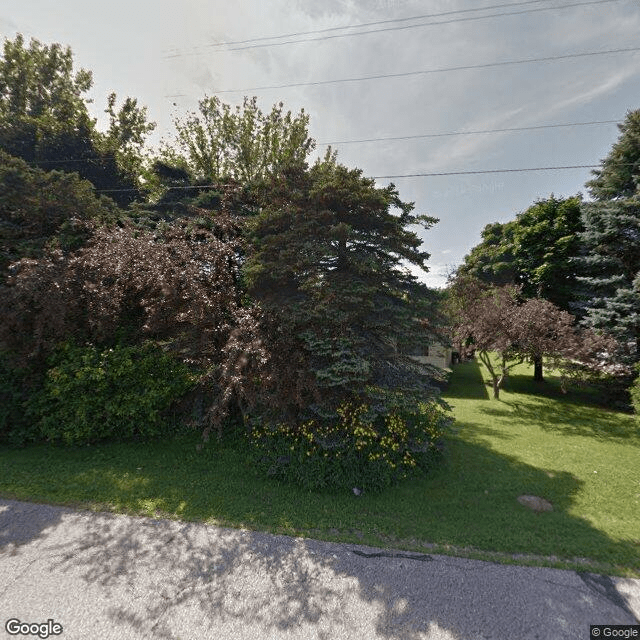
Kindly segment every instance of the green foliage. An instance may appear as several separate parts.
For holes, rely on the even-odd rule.
[[[312,420],[294,429],[282,423],[273,425],[255,424],[250,433],[254,462],[260,471],[270,477],[295,484],[307,490],[350,490],[354,488],[370,492],[379,491],[414,474],[427,471],[432,465],[440,450],[439,445],[449,420],[441,406],[435,403],[422,403],[414,414],[392,409],[381,415],[366,406],[344,403],[338,409],[332,421]]]
[[[5,274],[1,274],[11,262],[26,258],[39,258],[46,246],[67,251],[77,249],[86,239],[86,231],[79,222],[83,220],[94,220],[103,224],[113,223],[122,214],[109,199],[96,196],[90,182],[80,179],[78,175],[56,171],[46,172],[40,169],[31,167],[21,159],[10,156],[0,150],[0,191],[3,195],[0,201],[0,282]]]
[[[597,330],[608,332],[619,340],[623,347],[622,359],[629,364],[640,361],[640,285],[640,253],[638,249],[640,242],[640,110],[628,113],[623,124],[619,125],[621,135],[602,164],[602,168],[594,172],[596,177],[587,184],[595,201],[583,204],[582,213],[585,232],[581,234],[583,249],[581,258],[584,289],[580,300],[586,312],[585,323]]]
[[[571,311],[570,303],[574,301],[577,284],[577,266],[574,258],[579,251],[579,233],[583,231],[580,208],[581,202],[580,196],[568,198],[557,198],[552,194],[548,199],[539,200],[516,218],[513,235],[513,250],[517,272],[516,282],[522,286],[522,294],[529,298],[539,297],[549,301],[564,311]]]
[[[155,123],[147,121],[147,108],[138,106],[137,98],[126,97],[120,108],[116,110],[116,93],[111,93],[108,97],[108,102],[106,112],[109,116],[109,126],[106,132],[97,136],[97,145],[102,153],[107,155],[111,154],[116,160],[119,169],[123,174],[138,179],[146,170],[144,163],[144,150],[147,136],[155,129]]]
[[[57,44],[45,45],[34,39],[26,46],[23,36],[19,34],[13,41],[6,39],[0,57],[0,149],[41,169],[75,172],[99,189],[110,190],[110,195],[120,206],[125,206],[142,196],[141,177],[144,172],[143,147],[146,136],[156,125],[147,121],[146,107],[139,107],[135,99],[126,98],[120,109],[116,109],[116,94],[109,95],[106,112],[111,119],[106,134],[96,130],[96,122],[89,114],[85,95],[93,85],[92,73],[84,69],[74,72],[72,49]]]
[[[630,389],[629,390],[629,394],[631,399],[631,403],[633,407],[636,414],[636,418],[640,423],[640,363],[636,365],[637,376]]]
[[[90,345],[81,347],[65,342],[51,358],[43,390],[36,395],[30,407],[30,416],[37,422],[41,436],[50,441],[72,444],[82,444],[111,439],[122,440],[134,438],[146,440],[166,433],[170,426],[165,414],[169,407],[188,390],[194,381],[187,367],[151,343],[128,347],[119,346],[102,350]]]
[[[578,267],[574,258],[579,251],[580,233],[583,229],[580,210],[581,196],[569,198],[555,198],[553,194],[547,199],[540,199],[510,222],[504,224],[496,223],[487,225],[482,233],[482,242],[473,248],[458,271],[460,276],[472,276],[487,284],[495,285],[518,284],[520,294],[530,299],[539,298],[552,303],[564,311],[572,311],[578,284]],[[534,377],[537,381],[543,381],[542,359],[537,356]]]
[[[581,197],[557,198],[552,194],[549,198],[538,200],[525,211],[517,215],[516,219],[507,223],[495,223],[487,225],[482,232],[482,241],[468,254],[459,270],[461,274],[471,275],[488,284],[496,285],[513,284],[520,285],[522,294],[528,298],[541,297],[560,307],[564,311],[570,311],[570,304],[575,298],[577,266],[572,259],[579,251],[579,234],[583,229],[580,210]]]
[[[640,273],[640,253],[638,249],[640,238],[640,197],[586,203],[583,209],[585,231],[582,235],[584,249],[582,258],[584,291],[582,300],[587,312],[586,322],[593,328],[609,332],[623,343],[632,342],[635,354],[630,354],[634,361],[640,360],[640,291],[634,288],[634,281]]]
[[[163,150],[164,159],[171,164],[188,167],[196,179],[210,182],[230,178],[245,184],[272,174],[288,164],[304,163],[308,154],[315,148],[315,141],[308,136],[309,116],[302,110],[297,116],[292,116],[291,112],[283,113],[283,103],[274,105],[270,113],[265,114],[257,107],[257,98],[245,98],[242,107],[233,108],[216,97],[206,97],[199,102],[199,115],[192,113],[183,121],[176,118],[175,125],[177,130],[176,143],[177,149],[166,146]]]
[[[486,225],[481,234],[482,242],[475,246],[465,258],[463,264],[459,269],[459,273],[475,277],[484,282],[498,286],[515,283],[517,275],[514,254],[514,234],[516,222],[512,221],[504,224],[496,222]]]
[[[623,123],[619,124],[620,136],[608,155],[602,162],[602,168],[592,171],[595,177],[586,184],[592,197],[598,201],[621,198],[626,198],[640,195],[640,109],[628,112]]]
[[[26,47],[23,35],[18,34],[14,40],[5,39],[0,65],[0,118],[5,119],[27,116],[35,118],[48,117],[52,122],[69,123],[75,119],[78,113],[86,111],[86,100],[82,96],[91,88],[93,81],[91,72],[80,68],[74,75],[72,53],[69,47],[63,48],[60,44],[44,45],[33,38]]]
[[[600,394],[573,390],[563,395],[557,378],[550,375],[546,386],[531,382],[531,368],[524,364],[511,379],[501,404],[488,401],[483,382],[486,373],[473,361],[455,366],[446,396],[453,404],[459,433],[446,438],[447,464],[376,494],[356,498],[352,492],[305,492],[295,485],[269,480],[246,469],[247,451],[240,440],[214,440],[197,452],[198,433],[192,432],[148,443],[137,442],[111,443],[75,448],[32,446],[22,449],[0,447],[0,496],[147,517],[200,522],[308,538],[424,553],[426,543],[439,545],[430,551],[524,564],[541,564],[610,575],[640,576],[640,556],[637,542],[640,520],[636,492],[640,429],[633,417],[613,410],[600,402]],[[553,502],[554,512],[543,515],[528,511],[514,499],[523,493],[541,496]],[[113,531],[104,531],[104,541],[113,540]],[[229,540],[231,554],[235,540]]]
[[[428,228],[437,221],[427,216],[413,214],[413,204],[402,202],[394,185],[380,189],[359,170],[336,164],[334,156],[330,154],[309,169],[294,166],[273,179],[256,186],[256,200],[262,204],[261,212],[247,220],[248,250],[243,272],[249,295],[257,302],[269,323],[261,321],[269,354],[266,377],[262,375],[247,412],[262,423],[275,448],[286,446],[289,430],[297,444],[287,446],[302,446],[301,432],[312,433],[317,429],[321,439],[329,424],[341,434],[340,456],[328,461],[336,467],[323,470],[316,479],[299,480],[309,486],[336,483],[330,476],[357,473],[365,483],[390,482],[381,469],[370,471],[382,461],[359,462],[351,433],[336,423],[336,412],[347,403],[368,407],[369,419],[382,433],[385,415],[418,415],[420,403],[437,398],[439,391],[433,383],[440,373],[405,356],[403,347],[428,341],[439,326],[433,294],[402,266],[403,260],[425,269],[428,253],[421,251],[421,240],[411,226]],[[283,433],[279,423],[287,424]]]
[[[27,407],[34,383],[34,378],[38,378],[32,371],[12,365],[11,361],[4,352],[0,357],[0,443],[7,443],[15,445],[22,445],[38,439],[38,428],[27,415]]]
[[[220,207],[222,198],[221,194],[217,191],[205,190],[198,194],[198,196],[193,200],[193,204],[198,207],[210,210],[218,210]]]
[[[420,250],[421,240],[410,227],[414,225],[428,229],[437,221],[427,216],[412,214],[413,204],[402,202],[394,185],[380,189],[358,169],[350,170],[328,157],[308,170],[295,169],[269,185],[262,212],[249,221],[249,242],[252,249],[243,268],[249,292],[265,310],[282,318],[289,334],[296,337],[328,405],[332,395],[339,399],[330,407],[333,412],[343,399],[351,397],[367,384],[392,388],[398,384],[386,379],[391,369],[401,377],[410,365],[400,356],[399,347],[429,339],[429,333],[416,319],[429,317],[432,328],[436,325],[432,293],[401,267],[403,260],[425,269],[429,254]],[[420,372],[412,373],[411,379],[417,386],[421,379]],[[422,389],[428,393],[428,383]]]

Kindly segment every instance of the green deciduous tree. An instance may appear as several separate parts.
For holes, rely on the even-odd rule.
[[[577,196],[570,198],[557,198],[552,194],[549,198],[540,200],[516,217],[513,235],[514,246],[513,251],[516,269],[516,283],[522,286],[522,294],[529,298],[539,297],[549,301],[561,309],[569,312],[571,303],[575,298],[577,267],[574,259],[579,249],[579,233],[583,230],[580,210],[581,198]]]
[[[31,118],[35,119],[46,118],[63,126],[74,126],[86,118],[86,105],[88,101],[82,96],[92,87],[92,73],[84,69],[73,72],[73,56],[69,47],[63,48],[60,44],[45,45],[34,39],[26,47],[23,36],[18,34],[13,42],[7,38],[4,42],[3,55],[0,64],[0,116],[4,124],[12,119]]]
[[[514,284],[519,286],[521,295],[530,298],[542,298],[549,301],[564,311],[573,311],[571,304],[576,298],[578,265],[574,259],[579,249],[579,233],[583,230],[580,207],[581,197],[557,198],[552,194],[549,198],[540,200],[506,224],[496,223],[487,225],[482,233],[483,241],[472,250],[459,270],[461,274],[469,274],[488,284],[497,285]],[[542,360],[534,357],[534,380],[543,381]]]
[[[141,177],[147,177],[149,172],[145,156],[145,146],[148,135],[155,129],[155,123],[148,121],[147,108],[139,105],[137,99],[129,97],[125,98],[120,107],[116,109],[117,97],[113,91],[108,97],[108,103],[105,111],[109,117],[109,125],[106,132],[96,134],[96,146],[104,156],[114,158],[118,168],[122,175],[129,177],[137,189],[143,190],[141,183]]]
[[[154,126],[146,121],[146,109],[138,106],[135,99],[127,98],[119,110],[115,109],[115,93],[109,97],[107,111],[110,116],[109,130],[103,135],[96,128],[96,122],[89,113],[86,105],[92,101],[85,96],[93,84],[92,73],[84,69],[74,71],[72,49],[56,44],[46,45],[33,38],[27,46],[22,36],[18,35],[13,41],[6,38],[0,60],[0,149],[23,159],[30,164],[44,169],[78,173],[101,190],[109,190],[111,197],[123,206],[142,197],[140,180],[142,171],[141,149],[144,139]]]
[[[571,304],[575,298],[577,283],[577,265],[574,258],[579,249],[579,233],[583,230],[580,209],[580,196],[569,198],[555,198],[553,193],[549,198],[539,201],[516,217],[513,235],[513,250],[516,272],[516,283],[520,285],[522,294],[530,298],[543,298],[566,312],[572,310]],[[543,382],[543,369],[541,356],[533,356],[534,380]]]
[[[515,283],[517,276],[514,253],[514,237],[515,221],[505,223],[493,223],[486,225],[481,234],[482,242],[475,246],[464,259],[464,263],[459,268],[460,274],[467,274],[479,279],[484,282],[498,286]]]
[[[266,114],[259,109],[256,96],[251,99],[245,98],[242,106],[232,107],[215,96],[205,98],[199,102],[199,114],[191,113],[185,120],[175,119],[177,134],[174,146],[164,145],[164,159],[188,167],[197,181],[216,182],[222,179],[230,178],[242,183],[248,183],[275,173],[283,166],[304,162],[309,154],[315,147],[315,142],[308,134],[308,116],[302,109],[298,115],[292,116],[291,112],[284,113],[282,103],[273,106],[271,111]]]

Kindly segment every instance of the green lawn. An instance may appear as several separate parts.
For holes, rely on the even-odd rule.
[[[246,454],[234,439],[210,443],[201,451],[196,451],[197,433],[165,443],[104,445],[70,449],[37,445],[23,449],[0,448],[0,496],[101,510],[193,520],[338,541],[453,554],[509,562],[579,568],[621,575],[640,576],[640,430],[632,415],[608,411],[589,403],[588,395],[561,394],[555,379],[538,386],[531,381],[531,371],[523,365],[508,381],[499,401],[490,399],[477,363],[456,366],[446,397],[455,410],[457,432],[449,438],[444,464],[425,478],[411,480],[380,495],[312,494],[257,478],[246,464]],[[553,502],[554,512],[535,514],[516,501],[519,494],[535,494]]]

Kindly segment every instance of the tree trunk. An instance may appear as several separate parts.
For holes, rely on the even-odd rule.
[[[499,396],[500,382],[494,378],[493,381],[493,395],[494,399],[498,400]]]
[[[544,382],[543,373],[543,361],[541,356],[534,356],[534,382]]]

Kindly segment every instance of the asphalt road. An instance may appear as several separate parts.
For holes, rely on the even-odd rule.
[[[38,638],[7,633],[6,622],[14,619],[12,631],[27,623],[48,623],[48,633],[61,624],[62,634],[48,636],[65,640],[194,639],[267,639],[530,640],[589,639],[589,624],[640,624],[640,581],[552,569],[509,566],[452,557],[389,551],[347,544],[338,544],[182,522],[79,512],[63,508],[0,499],[0,638]]]

